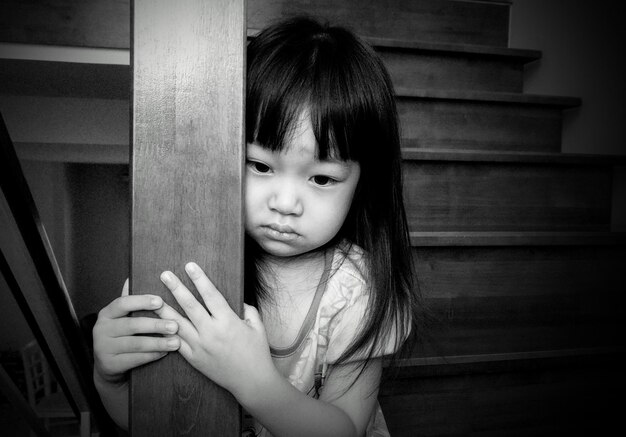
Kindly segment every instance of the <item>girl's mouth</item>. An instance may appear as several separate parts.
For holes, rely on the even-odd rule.
[[[262,226],[262,229],[266,236],[272,239],[279,241],[292,241],[298,238],[299,234],[294,231],[290,226],[285,225],[273,224],[269,224],[271,225]]]

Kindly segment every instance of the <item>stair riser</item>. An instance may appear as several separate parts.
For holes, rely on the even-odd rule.
[[[559,108],[524,105],[461,101],[455,101],[398,97],[397,102],[402,131],[402,137],[410,142],[412,147],[451,149],[497,150],[517,151],[560,152],[562,113]]]
[[[470,436],[494,437],[499,436],[540,436],[611,435],[621,426],[620,419],[622,413],[624,382],[622,356],[612,357],[599,356],[591,360],[573,360],[571,364],[566,362],[556,366],[548,362],[530,363],[524,370],[514,371],[504,368],[497,371],[474,374],[437,375],[423,378],[405,378],[389,379],[381,388],[379,399],[391,436],[410,437],[421,435],[445,437]]]
[[[611,187],[612,169],[607,166],[577,166],[483,163],[479,162],[405,161],[403,166],[405,202],[411,231],[609,231],[611,221]]]
[[[626,246],[606,246],[556,247],[482,247],[462,248],[456,247],[414,248],[419,285],[428,306],[438,321],[431,326],[432,345],[421,348],[415,352],[415,356],[447,356],[509,353],[542,350],[571,349],[607,346],[620,346],[622,342],[618,336],[626,316],[624,308],[626,281],[622,273],[626,260]]]
[[[520,62],[473,57],[461,54],[440,54],[425,52],[413,53],[409,51],[378,48],[378,52],[385,63],[389,71],[395,86],[410,89],[438,89],[507,92],[523,92],[523,67]]]
[[[313,2],[306,0],[257,0],[248,2],[248,27],[259,29],[278,19],[301,14],[305,14],[321,17],[333,24],[347,25],[362,36],[455,43],[488,45],[506,47],[508,42],[509,5],[442,0],[423,0],[415,1],[395,0],[382,2],[378,0],[345,0],[340,2],[332,0],[318,0]]]
[[[395,0],[382,2],[378,0],[319,0],[312,2],[305,0],[250,0],[247,6],[249,28],[260,29],[278,19],[301,14],[320,16],[335,24],[346,25],[367,36],[497,46],[506,47],[508,42],[509,5],[447,0],[423,0],[415,1]],[[10,42],[115,48],[128,48],[130,40],[130,6],[128,1],[111,2],[106,0],[96,0],[88,2],[63,2],[62,12],[54,2],[28,2],[8,1],[4,6],[0,21],[0,40]]]

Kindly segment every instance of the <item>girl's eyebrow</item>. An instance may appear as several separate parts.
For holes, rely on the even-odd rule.
[[[345,168],[349,168],[350,166],[350,162],[352,162],[348,160],[344,160],[332,158],[321,159],[317,158],[316,157],[315,161],[322,164],[332,164],[339,165]]]

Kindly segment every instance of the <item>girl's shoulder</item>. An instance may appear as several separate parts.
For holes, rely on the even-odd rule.
[[[365,251],[357,245],[345,240],[335,246],[332,253],[332,261],[326,286],[325,295],[322,301],[324,304],[332,306],[336,310],[345,309],[358,301],[369,298],[367,259],[367,255]]]
[[[365,286],[368,281],[367,254],[361,247],[344,239],[343,241],[336,245],[334,249],[331,272],[331,277],[337,276],[341,279],[347,279],[351,278]]]

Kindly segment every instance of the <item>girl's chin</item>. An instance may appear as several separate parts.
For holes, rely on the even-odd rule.
[[[258,242],[261,248],[269,255],[277,257],[291,257],[300,255],[309,251],[311,249],[304,248],[283,242],[273,241],[265,241],[261,242]]]

